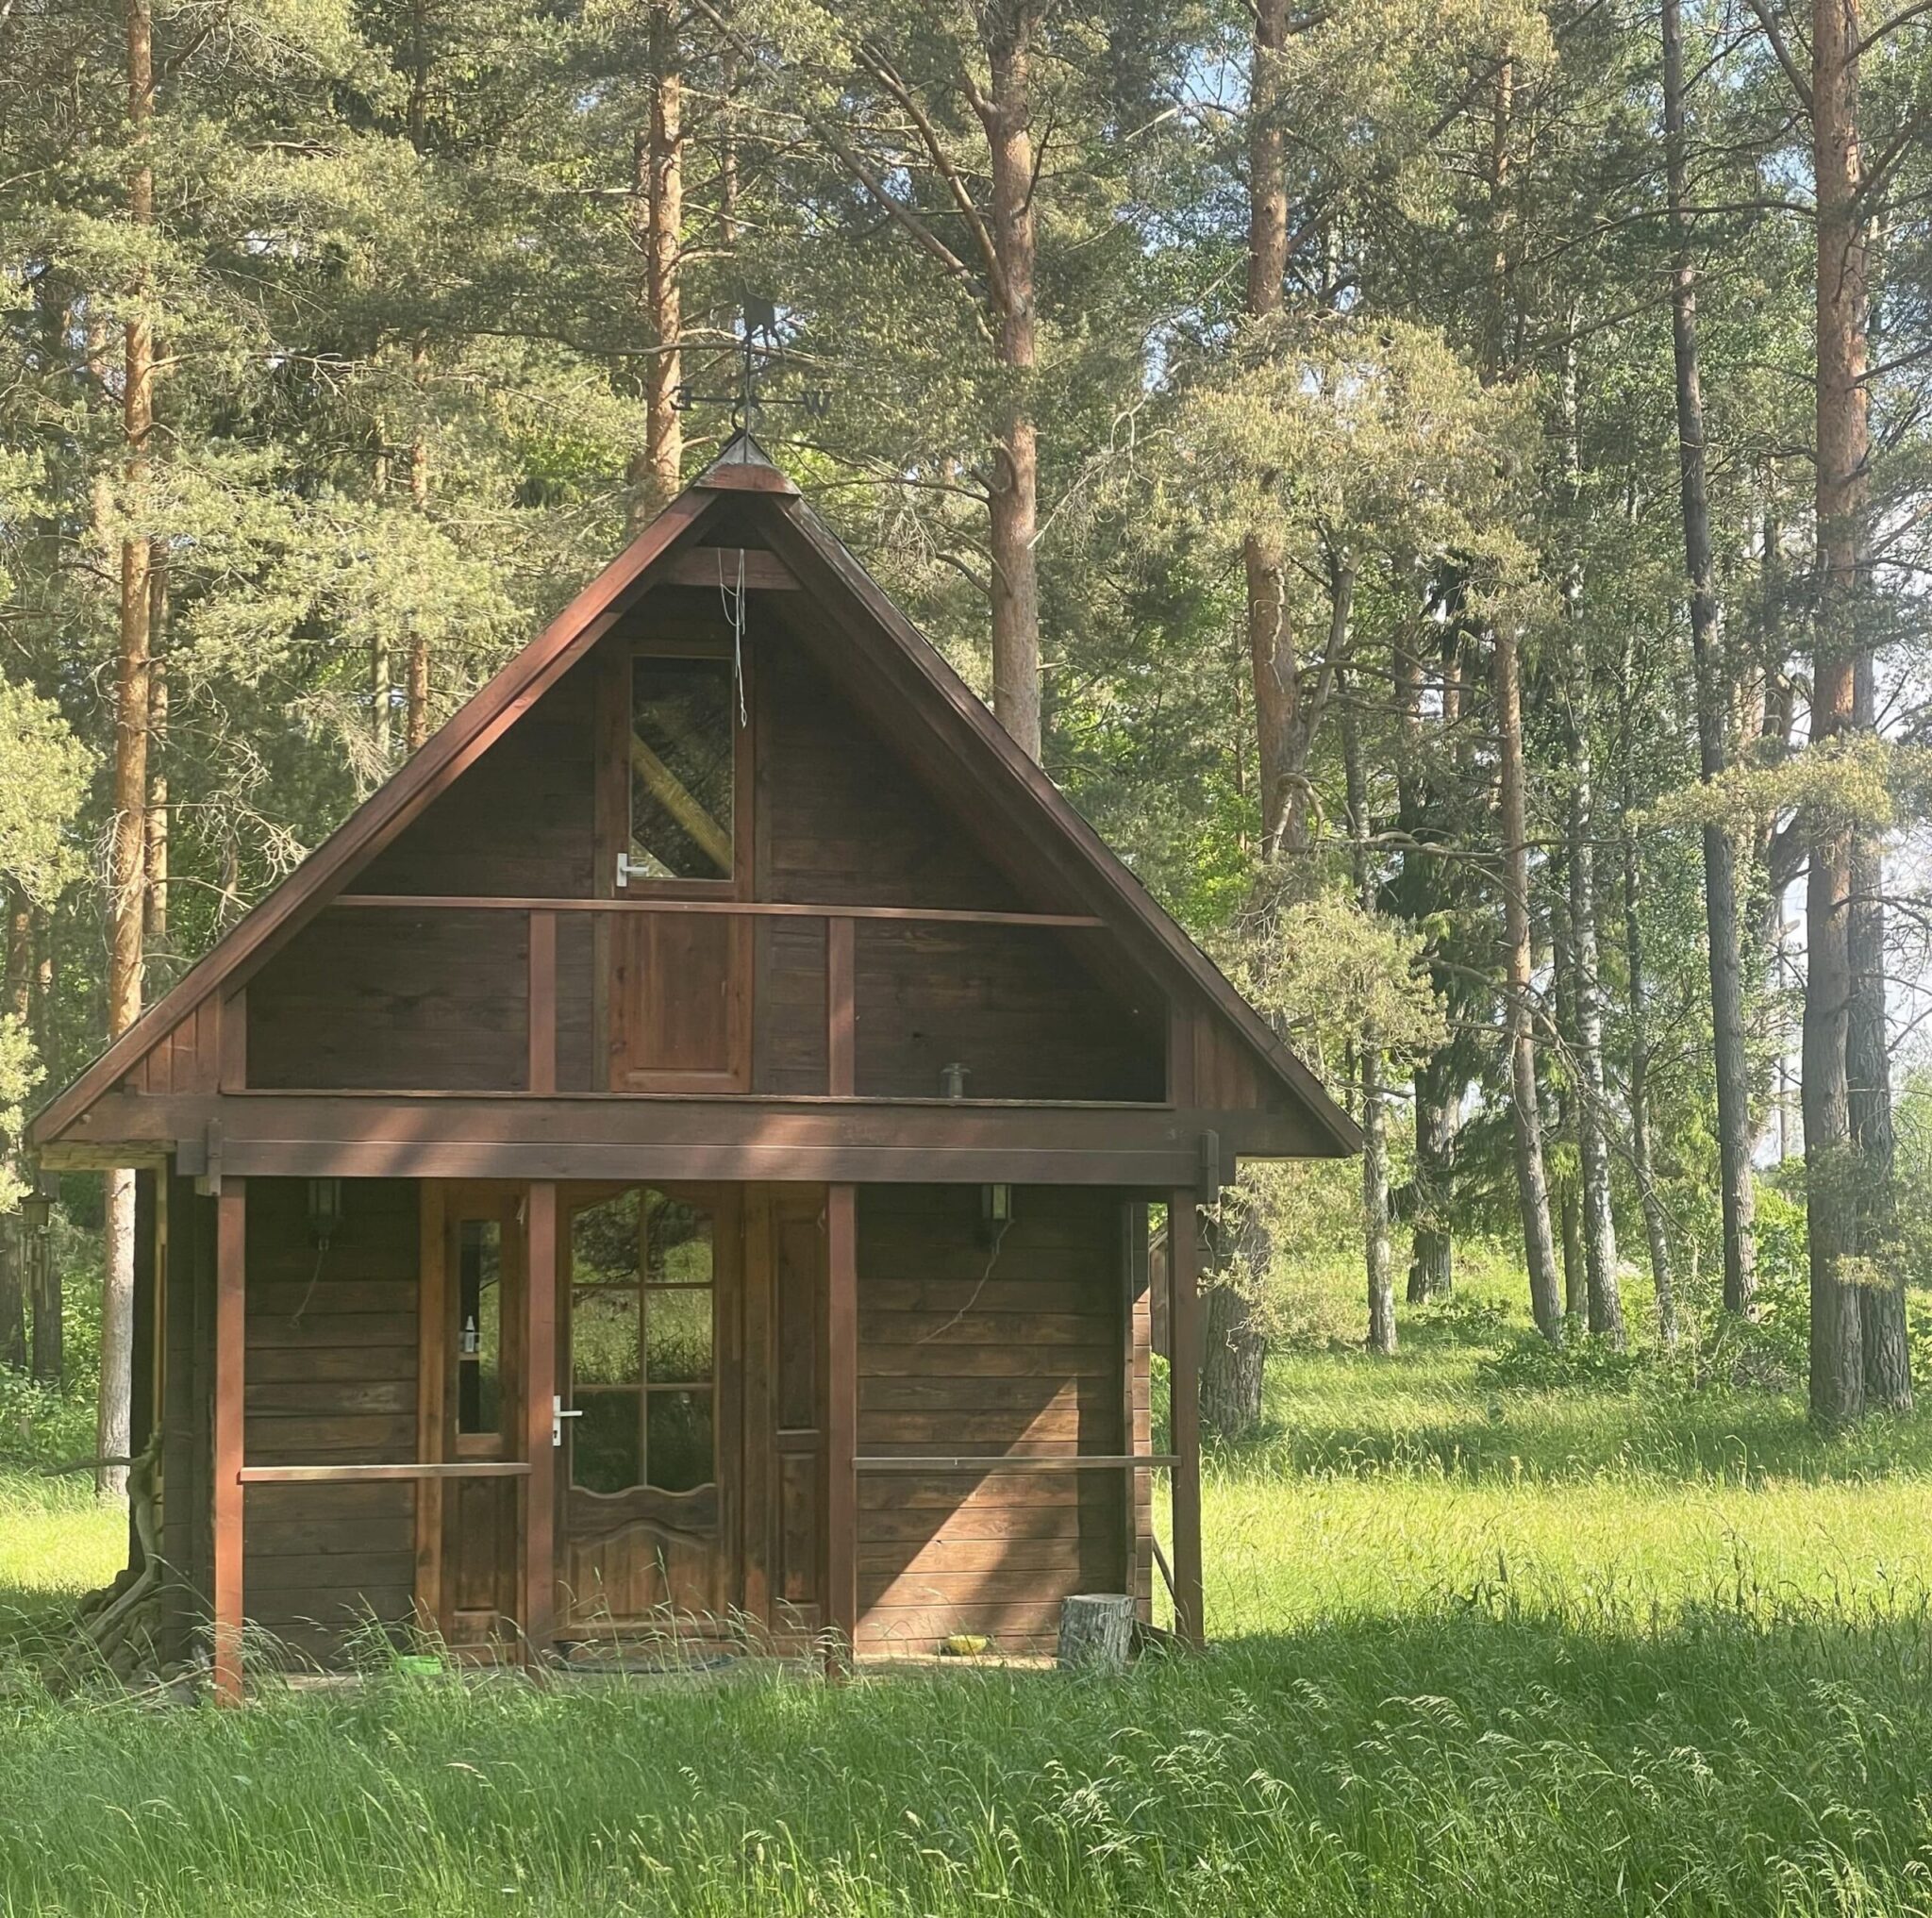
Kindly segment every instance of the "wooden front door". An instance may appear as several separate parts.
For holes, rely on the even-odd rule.
[[[636,1185],[566,1188],[558,1222],[558,1344],[562,1426],[558,1617],[566,1635],[666,1627],[699,1636],[721,1634],[742,1594],[739,1540],[742,1443],[741,1337],[743,1233],[741,1188]]]

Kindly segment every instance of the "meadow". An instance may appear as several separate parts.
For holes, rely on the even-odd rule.
[[[1474,1319],[1462,1309],[1413,1322],[1392,1363],[1344,1351],[1286,1355],[1271,1369],[1267,1438],[1212,1461],[1207,1499],[1211,1652],[1145,1657],[1124,1682],[969,1665],[827,1684],[752,1670],[704,1680],[624,1679],[568,1689],[377,1676],[348,1696],[270,1695],[243,1713],[154,1709],[102,1695],[50,1701],[30,1676],[24,1647],[66,1600],[118,1563],[118,1532],[74,1485],[0,1476],[0,1609],[15,1618],[0,1679],[0,1912],[887,1914],[1783,1912],[1932,1912],[1932,1420],[1893,1423],[1833,1443],[1808,1435],[1797,1402],[1777,1393],[1696,1393],[1652,1378],[1558,1388],[1498,1384]]]

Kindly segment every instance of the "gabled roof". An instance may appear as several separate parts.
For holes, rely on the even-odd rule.
[[[607,634],[649,587],[671,575],[675,555],[695,543],[708,521],[754,515],[760,533],[823,607],[852,625],[874,678],[871,694],[913,715],[957,757],[961,774],[997,801],[1129,945],[1177,972],[1224,1015],[1271,1077],[1288,1091],[1340,1153],[1358,1150],[1361,1137],[1354,1123],[1003,727],[750,439],[741,435],[296,869],[229,930],[175,985],[42,1109],[28,1129],[35,1147],[53,1141],[210,995],[240,982],[344,889],[347,882],[506,733]]]

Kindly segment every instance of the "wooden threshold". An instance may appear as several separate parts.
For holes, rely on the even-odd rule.
[[[528,1476],[532,1468],[527,1460],[457,1460],[433,1462],[244,1466],[237,1474],[242,1484],[297,1483],[361,1483],[406,1480],[442,1480],[467,1478],[501,1478]]]

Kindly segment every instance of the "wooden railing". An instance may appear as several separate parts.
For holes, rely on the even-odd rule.
[[[360,893],[339,895],[333,905],[345,910],[501,911],[524,914],[527,923],[527,1093],[545,1097],[558,1092],[558,921],[564,914],[692,913],[738,917],[824,921],[826,927],[826,1004],[827,1094],[836,1097],[856,1095],[857,1019],[856,926],[858,922],[1012,927],[1054,931],[1104,929],[1106,922],[1094,916],[967,909],[923,908],[662,897],[573,898]]]

